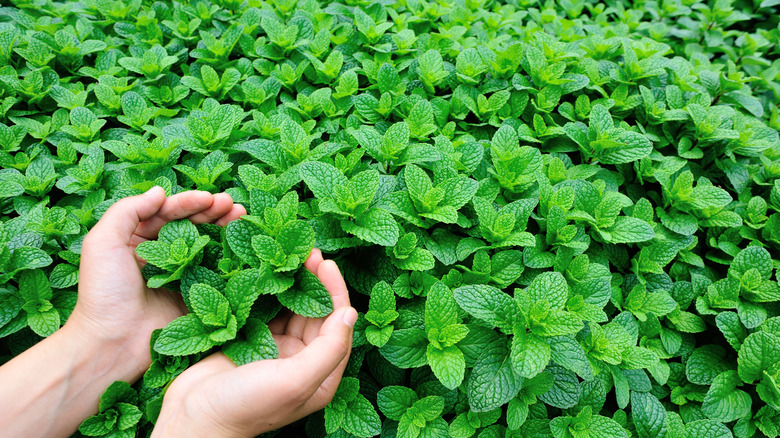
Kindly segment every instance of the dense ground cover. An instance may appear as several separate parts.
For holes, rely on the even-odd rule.
[[[161,185],[169,194],[191,189],[226,191],[252,215],[223,229],[173,222],[157,241],[139,247],[150,284],[182,291],[193,313],[155,336],[152,369],[131,389],[117,383],[114,400],[81,429],[92,436],[113,433],[102,419],[126,414],[121,437],[150,431],[164,386],[206,351],[220,347],[238,364],[276,355],[266,324],[283,306],[316,317],[331,310],[325,290],[300,265],[314,245],[339,262],[361,313],[347,374],[331,406],[286,430],[310,436],[489,437],[776,437],[780,432],[780,291],[777,274],[780,245],[780,33],[780,1],[456,1],[348,2],[228,0],[186,2],[18,0],[0,10],[0,278],[0,351],[5,361],[59,328],[75,304],[81,238],[113,201]]]

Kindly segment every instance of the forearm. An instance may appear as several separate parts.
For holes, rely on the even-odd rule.
[[[0,423],[5,437],[69,437],[83,420],[97,412],[99,397],[113,381],[122,380],[131,382],[139,377],[145,361],[130,354],[130,349],[118,343],[114,345],[101,345],[82,336],[67,325],[4,365],[0,369]]]

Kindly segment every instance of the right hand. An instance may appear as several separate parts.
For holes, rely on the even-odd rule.
[[[156,438],[168,436],[250,437],[282,427],[323,408],[331,401],[338,387],[351,350],[353,327],[358,314],[351,306],[346,286],[337,266],[332,260],[323,261],[321,253],[315,249],[305,263],[306,268],[316,275],[331,294],[335,311],[326,318],[308,318],[297,315],[279,316],[268,325],[280,350],[279,358],[254,362],[237,367],[223,353],[215,353],[194,365],[176,378],[165,394],[162,409],[152,436]]]

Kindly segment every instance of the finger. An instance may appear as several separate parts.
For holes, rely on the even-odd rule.
[[[204,191],[186,191],[166,198],[156,215],[141,223],[136,232],[140,237],[148,239],[155,239],[163,225],[171,221],[186,218],[209,209],[213,203],[214,195]]]
[[[307,259],[304,263],[304,267],[312,273],[316,275],[320,264],[324,260],[321,252],[318,248],[314,248],[311,252]]]
[[[277,345],[279,353],[279,358],[287,358],[293,356],[305,348],[305,344],[299,339],[284,335],[272,335]]]
[[[141,223],[158,213],[165,201],[165,193],[161,187],[154,187],[144,194],[121,199],[111,206],[92,229],[85,239],[84,250],[86,254],[93,245],[89,243],[94,241],[103,246],[125,246],[129,245],[134,233]]]
[[[316,319],[311,319],[307,322],[303,328],[303,332],[300,339],[307,345],[311,343],[315,339],[319,336],[321,328],[325,321],[325,318],[318,318]]]
[[[222,226],[226,226],[228,223],[238,219],[242,216],[247,214],[245,207],[239,204],[234,204],[231,210],[220,218],[213,222],[217,225]]]
[[[212,205],[204,211],[190,215],[189,220],[195,224],[206,223],[211,223],[217,220],[232,210],[233,204],[232,198],[227,193],[219,193],[212,196]]]
[[[314,318],[310,318],[295,314],[292,314],[284,330],[284,334],[301,340],[302,341],[306,325]]]
[[[297,317],[292,317],[288,322],[283,333],[304,340],[304,336],[306,332],[314,332],[316,337],[323,320],[325,319],[319,318],[315,319],[311,318]],[[321,250],[314,248],[304,264],[307,270],[316,275],[323,260]],[[309,341],[303,341],[307,343]]]
[[[221,352],[216,352],[197,362],[198,364],[198,368],[206,368],[213,372],[217,372],[228,371],[236,368],[237,366],[225,355]]]
[[[285,311],[271,320],[268,324],[268,327],[272,334],[280,335],[285,333],[286,327],[291,318],[293,314],[289,310],[285,310]]]
[[[133,235],[130,239],[129,243],[130,247],[135,248],[140,244],[144,242],[150,240],[141,237],[136,234],[133,234]]]
[[[308,401],[307,406],[310,410],[309,413],[317,411],[322,409],[330,403],[340,384],[343,373],[349,361],[350,354],[347,354],[329,376],[325,380],[315,392],[313,396]]]
[[[352,339],[353,326],[357,318],[357,312],[352,307],[343,307],[330,315],[323,325],[319,336],[294,356],[286,359],[281,359],[284,363],[283,369],[291,375],[296,377],[302,385],[303,396],[310,396],[316,392],[319,387],[337,368],[350,351]]]
[[[337,265],[331,260],[325,260],[320,263],[317,272],[317,276],[329,292],[333,302],[334,309],[338,309],[342,307],[350,306],[350,301],[346,285],[340,272]],[[285,331],[285,334],[299,338],[307,345],[315,339],[319,334],[324,321],[322,318],[293,318],[289,322]]]
[[[233,204],[231,209],[225,214],[215,221],[209,221],[221,226],[225,226],[230,222],[238,219],[242,216],[247,214],[246,210],[241,204]],[[136,247],[141,243],[150,240],[150,239],[134,234],[130,241],[130,247]],[[196,223],[202,223],[202,220],[193,220],[191,216],[190,220]],[[145,261],[138,259],[141,266],[145,265]]]
[[[330,294],[333,301],[334,310],[343,307],[350,306],[350,301],[347,287],[338,267],[334,261],[330,260],[324,260],[319,266],[317,275]]]

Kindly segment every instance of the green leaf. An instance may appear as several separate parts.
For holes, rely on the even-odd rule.
[[[367,242],[383,246],[394,246],[399,238],[398,226],[395,220],[390,213],[378,208],[373,208],[363,215],[357,217],[354,221],[350,220],[343,220],[341,223],[342,228],[347,232]]]
[[[732,199],[731,195],[723,189],[712,186],[706,186],[698,185],[697,187],[693,188],[690,194],[690,202],[694,208],[702,209],[723,207],[733,200]]]
[[[369,303],[369,311],[374,311],[380,313],[392,310],[395,311],[396,305],[395,293],[391,287],[387,282],[382,281],[378,283],[372,288]]]
[[[511,349],[511,364],[517,374],[524,378],[531,378],[541,373],[548,364],[551,358],[551,349],[544,339],[532,334],[517,334],[513,337]]]
[[[11,255],[9,265],[14,271],[39,269],[50,265],[53,260],[46,252],[38,248],[28,247],[21,247],[15,249]]]
[[[245,220],[237,220],[229,223],[226,227],[226,239],[230,249],[238,255],[243,262],[255,267],[260,265],[260,261],[251,245],[252,236],[260,234],[259,228],[255,225]]]
[[[653,149],[651,141],[645,135],[632,131],[622,131],[615,139],[616,143],[615,147],[607,149],[601,153],[596,155],[600,162],[604,164],[616,164],[627,163],[639,160],[650,155]]]
[[[534,302],[545,300],[549,303],[551,309],[562,309],[565,305],[569,296],[569,288],[564,276],[557,272],[544,272],[535,277],[528,289],[529,298]]]
[[[32,271],[25,271],[20,274],[19,279],[19,293],[22,299],[28,302],[31,302],[41,300],[50,300],[53,296],[50,284],[44,272],[39,270]]]
[[[170,323],[163,330],[154,345],[154,350],[160,354],[181,356],[193,354],[205,351],[212,347],[214,343],[209,337],[209,331],[198,319],[196,315],[189,314],[178,318]]]
[[[459,323],[458,309],[453,291],[440,282],[436,282],[428,293],[425,305],[425,326],[428,331],[434,328],[441,330],[447,327]]]
[[[158,240],[163,242],[172,243],[179,238],[183,239],[187,246],[193,246],[199,235],[197,229],[189,220],[174,220],[176,221],[171,221],[162,226],[158,234]]]
[[[60,315],[55,308],[50,308],[49,310],[41,312],[34,312],[32,313],[28,312],[27,323],[32,331],[42,337],[47,337],[54,333],[58,329],[60,328]]]
[[[740,251],[735,257],[729,268],[729,275],[739,278],[750,269],[756,268],[763,279],[770,279],[772,268],[772,260],[769,252],[764,248],[753,246]]]
[[[495,287],[484,285],[470,285],[460,287],[454,290],[454,296],[457,303],[460,307],[474,317],[486,322],[494,327],[498,327],[506,333],[511,333],[515,322],[519,316],[519,309],[513,299]]]
[[[551,373],[553,377],[553,384],[549,391],[539,396],[542,401],[547,404],[558,408],[565,409],[575,406],[581,397],[582,390],[576,377],[573,373],[557,366],[550,366],[544,371]]]
[[[271,292],[262,290],[259,286],[259,272],[255,269],[246,269],[231,277],[225,288],[225,296],[230,306],[231,311],[236,317],[240,326],[247,318],[251,308],[258,296],[264,292]]]
[[[551,349],[551,359],[559,365],[575,373],[585,381],[589,381],[593,380],[593,370],[591,365],[582,346],[576,340],[569,336],[559,336],[555,337],[547,338],[547,342]]]
[[[378,391],[377,396],[377,403],[380,410],[386,417],[392,420],[399,421],[401,416],[419,399],[412,389],[402,386],[386,386]]]
[[[716,325],[730,345],[737,351],[741,348],[742,343],[747,336],[748,335],[746,329],[741,323],[737,314],[733,312],[721,312],[716,317]]]
[[[704,436],[714,438],[733,438],[734,436],[730,430],[722,423],[706,419],[693,421],[685,425],[685,438],[695,438]]]
[[[416,368],[421,367],[427,364],[427,360],[426,356],[428,341],[423,330],[414,328],[393,331],[392,335],[388,342],[379,350],[383,357],[396,367],[403,368]]]
[[[204,325],[215,327],[225,327],[226,325],[230,309],[230,305],[226,297],[214,288],[205,284],[198,283],[190,287],[189,292],[189,300],[195,313]]]
[[[744,391],[736,389],[741,383],[740,379],[736,371],[730,370],[718,375],[713,381],[702,403],[702,412],[709,418],[716,421],[727,423],[750,415],[752,403],[750,395]]]
[[[667,413],[660,401],[653,394],[634,391],[631,394],[631,406],[634,423],[636,427],[637,436],[643,438],[648,438],[662,436],[668,433],[667,422]]]
[[[503,405],[516,396],[522,386],[522,378],[516,374],[513,368],[509,349],[503,341],[487,344],[479,357],[468,380],[467,391],[469,405],[474,412],[485,412]]]
[[[700,385],[711,385],[715,377],[729,370],[735,369],[735,361],[726,359],[726,350],[718,345],[705,345],[694,350],[688,359],[685,365],[686,378],[691,382]]]
[[[333,303],[330,295],[328,291],[315,275],[305,269],[301,269],[295,275],[295,283],[291,289],[276,295],[280,302],[295,313],[306,317],[317,318],[326,316],[333,311]]]
[[[348,403],[348,407],[344,413],[344,418],[342,422],[342,428],[347,432],[357,437],[366,438],[372,437],[379,434],[381,426],[381,421],[379,416],[369,401],[363,395],[358,395],[355,399]]]
[[[643,220],[631,217],[620,216],[617,217],[613,226],[601,231],[601,236],[609,243],[630,243],[643,242],[651,239],[655,237],[655,233],[650,225]]]
[[[461,350],[456,346],[445,347],[440,349],[435,347],[430,343],[426,350],[426,355],[427,361],[436,377],[446,388],[453,389],[457,388],[463,380],[465,373],[465,358]]]
[[[334,166],[323,162],[315,161],[301,163],[299,170],[301,176],[309,189],[314,193],[317,198],[324,199],[330,199],[334,198],[334,187],[338,185],[346,185],[348,182],[347,178]]]
[[[238,366],[257,361],[277,358],[279,353],[276,342],[266,324],[256,319],[248,319],[238,338],[225,344],[222,348],[222,352]]]
[[[746,383],[751,383],[760,378],[763,372],[776,362],[780,361],[780,338],[770,333],[764,332],[757,332],[749,335],[745,340],[740,349],[737,361],[739,377]]]

